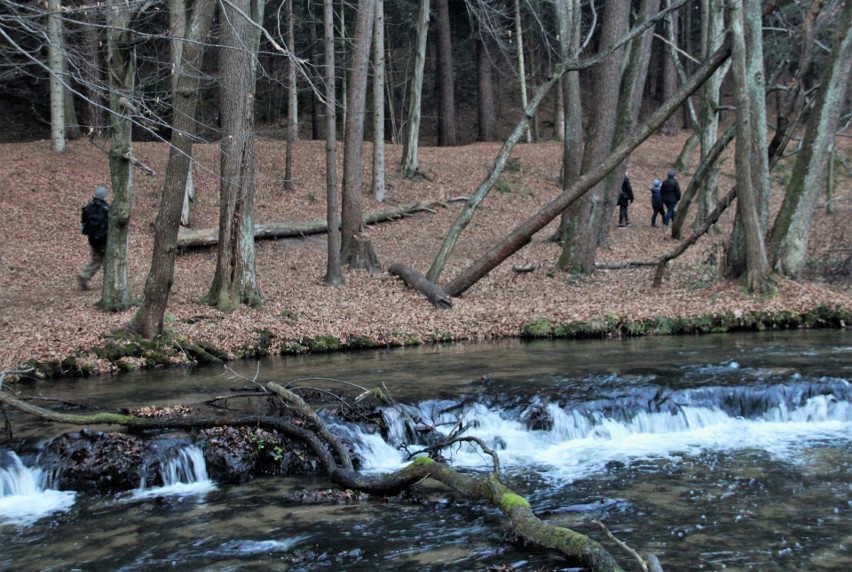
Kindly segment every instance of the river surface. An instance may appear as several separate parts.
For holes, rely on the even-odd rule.
[[[638,569],[629,556],[608,540],[593,521],[601,520],[614,535],[640,553],[656,553],[665,570],[852,570],[852,331],[835,330],[594,341],[551,341],[466,344],[244,361],[221,368],[178,369],[17,385],[24,395],[57,398],[104,408],[187,403],[225,394],[252,379],[360,392],[338,380],[368,388],[383,385],[401,406],[383,412],[390,429],[386,439],[355,426],[333,426],[355,442],[368,471],[380,472],[401,467],[418,431],[427,427],[444,434],[459,424],[499,453],[505,483],[528,499],[541,518],[599,538],[628,571]],[[323,480],[263,478],[238,486],[210,482],[198,451],[188,447],[175,462],[165,487],[112,496],[89,496],[50,489],[48,476],[32,466],[33,452],[12,451],[0,440],[0,570],[485,570],[506,565],[519,570],[571,570],[570,565],[551,553],[517,547],[504,538],[499,512],[480,503],[456,499],[427,484],[427,502],[387,502],[371,498],[340,505],[301,505],[285,500],[286,494],[331,486]],[[474,448],[460,445],[445,453],[450,463],[463,471],[489,471],[491,458]],[[44,428],[16,413],[9,413],[16,438],[43,435]],[[50,426],[51,434],[80,428]]]

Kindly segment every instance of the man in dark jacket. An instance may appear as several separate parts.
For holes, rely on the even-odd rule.
[[[663,225],[667,227],[673,219],[675,215],[675,208],[681,197],[681,190],[678,181],[676,180],[677,172],[669,169],[667,178],[661,185],[662,200],[666,208],[666,213],[663,219]]]
[[[619,227],[625,227],[630,225],[628,213],[628,205],[633,202],[634,198],[631,184],[628,176],[625,174],[621,189],[617,203],[619,207]]]
[[[85,290],[89,289],[89,282],[92,277],[102,266],[107,243],[109,206],[105,199],[108,193],[106,188],[99,186],[95,189],[93,199],[82,209],[81,224],[81,233],[87,235],[92,259],[78,276],[78,283],[81,289]]]

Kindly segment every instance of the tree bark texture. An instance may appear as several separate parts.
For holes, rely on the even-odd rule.
[[[443,290],[440,286],[428,280],[411,268],[401,263],[397,263],[391,265],[388,269],[389,274],[400,277],[408,287],[415,289],[424,294],[433,306],[442,309],[448,309],[452,307],[452,303],[451,299]]]
[[[259,32],[255,24],[262,22],[263,0],[233,0],[223,6],[222,49],[220,53],[220,68],[223,84],[220,93],[223,135],[220,145],[220,208],[217,265],[207,302],[228,313],[241,303],[256,304],[260,302],[260,291],[256,282],[254,240],[254,157],[253,108],[255,85],[256,55],[259,44]]]
[[[109,158],[113,196],[109,216],[109,234],[103,268],[104,273],[102,295],[97,307],[105,311],[118,311],[130,307],[131,300],[128,282],[128,248],[134,188],[132,165],[133,152],[131,110],[135,87],[135,48],[133,42],[133,34],[129,27],[132,17],[131,6],[117,0],[111,0],[109,4],[107,40],[108,52],[108,70],[110,87],[111,133],[111,147]]]
[[[494,92],[492,56],[488,49],[488,35],[476,38],[477,74],[477,101],[478,133],[477,140],[484,142],[497,140],[497,125],[494,98]]]
[[[622,48],[612,53],[592,69],[592,82],[596,91],[596,101],[590,112],[582,165],[582,172],[590,171],[609,155],[613,147],[613,140],[620,97],[622,72],[626,49]],[[603,181],[595,186],[573,209],[572,232],[566,237],[560,262],[564,264],[563,268],[585,274],[594,272],[599,227],[604,223],[607,182]],[[625,36],[629,26],[630,3],[624,2],[606,3],[604,8],[600,44],[606,50]]]
[[[323,0],[325,70],[326,166],[326,196],[327,200],[326,227],[329,231],[327,258],[327,269],[323,280],[330,285],[340,285],[344,283],[341,265],[341,252],[340,214],[338,206],[336,105],[334,23],[333,0]]]
[[[830,167],[829,160],[833,153],[833,143],[849,88],[849,78],[852,71],[852,3],[847,0],[844,4],[831,57],[825,69],[816,103],[808,123],[802,148],[797,157],[781,209],[776,218],[769,240],[769,249],[773,267],[777,271],[791,277],[798,277],[804,269],[811,226],[818,196],[825,186]]]
[[[64,56],[64,51],[62,39],[61,0],[48,0],[47,6],[48,10],[48,63],[50,70],[50,99],[51,121],[51,139],[54,153],[63,153],[66,149],[65,120],[65,89],[64,85],[67,81],[64,73],[65,67],[63,62]]]
[[[362,163],[367,84],[369,69],[369,59],[376,0],[359,0],[355,25],[349,77],[344,156],[341,237],[341,258],[343,264],[350,264],[354,251],[356,236],[362,231]]]
[[[376,201],[383,202],[386,196],[385,175],[385,119],[384,115],[385,101],[385,83],[384,0],[375,0],[375,16],[373,50],[373,67],[374,71],[373,86],[373,155],[372,188],[373,195]]]
[[[179,43],[186,44],[173,53],[182,54],[176,66],[172,103],[174,111],[169,159],[167,164],[160,208],[156,221],[151,265],[145,285],[142,303],[128,328],[146,338],[152,338],[162,333],[165,313],[174,277],[174,268],[177,249],[177,241],[188,176],[191,171],[192,143],[195,127],[195,114],[197,106],[200,71],[204,49],[204,42],[209,32],[216,5],[215,0],[195,0],[190,21]]]
[[[293,0],[285,2],[285,14],[287,29],[287,46],[289,55],[287,65],[288,114],[287,119],[287,140],[285,154],[285,165],[284,188],[287,192],[293,192],[293,147],[299,138],[298,97],[298,89],[296,71],[295,38]]]
[[[430,0],[420,0],[417,24],[417,39],[414,66],[410,89],[411,97],[404,142],[402,165],[403,177],[412,178],[418,171],[419,166],[418,157],[418,145],[420,124],[422,109],[422,94],[426,54]]]
[[[437,37],[437,74],[439,99],[438,120],[438,147],[458,146],[457,125],[455,103],[455,89],[449,9],[447,0],[435,0]]]

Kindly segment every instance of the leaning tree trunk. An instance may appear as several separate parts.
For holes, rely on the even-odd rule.
[[[765,146],[758,150],[752,144],[751,139],[753,131],[765,129],[765,125],[755,123],[756,117],[750,100],[754,93],[748,85],[756,79],[749,74],[747,50],[754,47],[746,44],[746,36],[745,32],[746,20],[752,16],[746,5],[750,0],[732,0],[731,5],[732,57],[734,74],[737,109],[737,141],[735,159],[738,198],[737,205],[737,218],[742,226],[745,263],[744,275],[747,288],[752,292],[761,293],[769,289],[769,268],[760,220],[760,188],[755,184],[760,175],[755,175],[753,171],[760,171],[760,167],[756,164],[766,160]],[[755,157],[758,152],[762,157]],[[763,90],[759,95],[763,98]]]
[[[107,40],[108,52],[108,70],[110,85],[110,99],[112,144],[109,158],[113,198],[109,215],[109,233],[103,269],[104,274],[102,296],[97,306],[104,311],[117,311],[129,308],[132,302],[128,282],[128,251],[131,215],[134,189],[133,172],[132,122],[131,118],[134,108],[135,46],[129,26],[132,18],[131,6],[117,0],[111,0],[109,4]]]
[[[328,232],[327,269],[324,279],[325,283],[332,285],[340,285],[344,283],[341,265],[341,252],[340,215],[338,207],[337,153],[335,69],[334,18],[333,0],[323,0],[325,64],[326,170],[327,224]]]
[[[604,159],[592,170],[582,175],[568,188],[542,208],[532,217],[520,225],[507,236],[495,244],[484,254],[444,287],[445,291],[451,296],[459,296],[471,287],[479,280],[529,242],[533,234],[539,231],[569,206],[581,197],[659,128],[666,119],[730,56],[730,45],[726,44],[700,65],[690,80],[679,88],[670,100],[666,102],[650,116]],[[775,0],[767,5],[766,11],[774,9],[781,0]]]
[[[621,92],[620,88],[626,48],[621,48],[610,54],[592,69],[592,83],[597,91],[596,103],[590,111],[587,141],[584,150],[582,171],[589,172],[611,153]],[[605,181],[596,185],[573,209],[572,231],[568,240],[564,243],[560,263],[561,268],[585,274],[593,273],[596,254],[599,228],[604,222],[606,185]],[[606,3],[604,10],[600,44],[605,50],[619,41],[627,33],[630,13],[630,3],[626,2]]]
[[[435,0],[437,37],[437,63],[436,68],[439,98],[438,121],[438,146],[443,147],[458,145],[458,138],[456,120],[454,76],[450,19],[448,0]]]
[[[219,55],[221,76],[223,83],[220,92],[223,134],[220,146],[221,160],[219,239],[216,270],[206,301],[224,312],[233,311],[241,302],[256,306],[262,300],[256,278],[254,239],[254,166],[253,97],[248,97],[255,92],[256,57],[260,35],[257,27],[262,21],[264,2],[260,0],[233,0],[224,5],[223,9],[222,48]]]
[[[834,135],[838,127],[849,84],[849,78],[852,71],[852,2],[847,1],[844,5],[830,62],[826,66],[816,104],[811,113],[801,151],[798,155],[782,206],[776,218],[769,240],[769,250],[774,269],[788,276],[799,277],[805,264],[811,226],[818,196],[825,186],[829,168],[829,159],[833,152]]]
[[[373,24],[375,17],[375,0],[359,0],[354,33],[355,44],[352,51],[345,135],[341,232],[341,255],[342,263],[353,267],[374,270],[373,263],[375,258],[368,241],[358,240],[363,227],[362,218],[362,166],[365,111],[370,48]]]
[[[192,143],[194,133],[199,81],[205,40],[209,32],[217,0],[195,0],[190,20],[181,41],[185,46],[180,49],[180,63],[175,68],[175,80],[172,100],[174,112],[169,160],[167,165],[160,209],[154,226],[155,230],[152,259],[141,305],[128,328],[147,338],[152,338],[162,333],[165,313],[173,280],[178,235],[188,175],[191,171]]]
[[[418,155],[418,147],[420,123],[422,110],[422,94],[426,53],[430,0],[421,0],[418,16],[417,27],[417,37],[414,66],[411,84],[411,93],[408,118],[405,136],[402,163],[403,176],[411,179],[419,170]]]

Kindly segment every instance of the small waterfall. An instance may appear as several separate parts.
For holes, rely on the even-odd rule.
[[[160,476],[164,485],[157,487],[148,488],[144,478],[138,490],[134,493],[133,498],[144,498],[167,495],[174,495],[178,496],[187,495],[204,494],[214,489],[215,485],[208,475],[203,453],[199,447],[190,444],[167,441],[160,446],[159,460],[160,464]]]
[[[27,467],[14,452],[0,452],[0,524],[28,525],[41,518],[56,512],[68,510],[74,503],[76,493],[65,491],[58,491],[49,488],[49,479],[41,469]]]
[[[415,426],[429,427],[445,435],[460,422],[466,427],[464,434],[478,438],[499,453],[504,468],[533,468],[549,479],[572,480],[602,471],[611,461],[626,465],[647,459],[676,459],[710,450],[721,451],[750,448],[763,449],[787,461],[797,462],[796,452],[806,441],[846,441],[852,433],[852,385],[844,379],[824,379],[772,385],[722,386],[674,390],[655,386],[627,387],[614,391],[605,391],[589,401],[557,403],[534,398],[522,406],[516,402],[507,408],[495,403],[450,402],[442,400],[424,402],[418,406],[406,406],[404,414],[390,408],[382,413],[388,428],[388,442],[383,444],[375,433],[369,435],[352,426],[346,428],[347,438],[352,441],[368,468],[393,469],[405,463],[407,451],[417,451],[423,441]],[[491,460],[472,444],[462,444],[444,452],[456,467],[486,468]],[[533,416],[540,422],[528,424]]]

